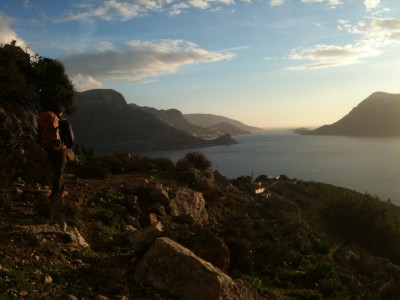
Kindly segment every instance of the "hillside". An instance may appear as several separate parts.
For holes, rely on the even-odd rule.
[[[190,123],[185,119],[180,111],[176,109],[163,110],[159,110],[155,108],[145,106],[140,108],[144,109],[143,110],[156,116],[157,118],[170,126],[185,132],[196,137],[204,138],[208,138],[217,137],[213,133],[208,130],[204,128]],[[135,107],[140,107],[133,104],[128,104]]]
[[[193,136],[166,124],[153,115],[145,111],[139,107],[128,105],[121,94],[112,90],[91,90],[76,94],[77,114],[68,118],[73,126],[76,136],[77,144],[92,148],[98,154],[102,153],[123,152],[139,150],[161,150],[205,147],[235,142],[232,138],[230,142],[226,139],[222,142],[219,140],[205,140]]]
[[[245,130],[242,128],[248,128],[254,131],[258,129],[248,126],[238,121],[218,116],[214,116],[216,120],[223,120],[223,122],[215,123],[211,122],[212,125],[208,125],[205,127],[198,125],[193,124],[188,121],[187,115],[184,116],[181,112],[175,109],[165,110],[158,110],[154,108],[146,107],[141,107],[146,111],[154,115],[159,119],[169,125],[197,137],[206,138],[218,137],[222,136],[226,134],[234,135],[243,134],[249,134],[251,130]],[[199,122],[203,124],[207,124],[207,120],[203,120],[206,122]]]
[[[265,175],[254,178],[244,176],[230,180],[212,168],[212,162],[199,152],[189,152],[175,163],[168,159],[141,157],[124,153],[101,156],[78,155],[78,160],[68,163],[65,177],[68,194],[57,203],[50,202],[48,197],[51,171],[45,152],[35,143],[35,104],[10,101],[0,104],[0,299],[106,299],[133,300],[161,299],[171,300],[236,299],[397,299],[400,292],[400,212],[398,207],[367,195],[321,183],[303,181],[282,176],[272,178]],[[87,99],[88,110],[96,102],[98,114],[87,114],[88,118],[100,120],[112,106],[119,114],[113,117],[125,118],[126,103],[121,96],[116,102],[115,92],[110,91],[109,97]],[[139,114],[143,123],[152,116]]]
[[[212,126],[216,125],[220,123],[226,123],[234,126],[246,132],[252,132],[261,130],[261,128],[254,127],[243,124],[242,122],[225,117],[211,114],[183,114],[184,118],[191,123],[200,126],[204,128],[208,128]]]
[[[250,134],[250,131],[246,131],[229,123],[225,122],[222,122],[209,126],[207,129],[212,132],[216,135],[226,134],[227,133],[231,135],[246,134]]]
[[[35,182],[26,177],[2,182],[0,204],[0,299],[9,299],[15,297],[31,299],[167,299],[171,300],[186,299],[351,299],[355,298],[378,299],[396,299],[400,291],[400,241],[398,225],[400,213],[398,208],[367,195],[321,183],[305,182],[283,176],[279,179],[261,176],[255,180],[245,177],[229,180],[217,172],[211,172],[206,158],[197,155],[187,156],[175,165],[166,159],[153,159],[122,155],[81,159],[81,164],[68,166],[67,187],[69,194],[58,203],[47,202],[45,181]]]
[[[326,135],[337,135],[360,136],[400,136],[400,94],[394,94],[379,92],[375,92],[366,99],[362,101],[359,105],[351,110],[352,111],[334,124],[322,126],[305,134]]]

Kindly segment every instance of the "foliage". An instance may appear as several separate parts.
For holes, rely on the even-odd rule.
[[[212,163],[203,153],[199,152],[196,152],[192,151],[194,152],[189,152],[181,159],[177,161],[176,165],[176,169],[179,171],[186,171],[191,169],[192,168],[196,169],[204,173],[208,173],[211,172]]]
[[[44,109],[53,109],[61,103],[64,104],[67,114],[73,114],[76,110],[74,102],[74,87],[71,81],[65,72],[65,69],[62,63],[56,60],[48,58],[33,56],[16,45],[16,41],[12,41],[11,43],[0,46],[0,102],[25,104],[29,103],[37,108],[40,106]]]
[[[81,163],[73,168],[77,175],[83,178],[91,178],[102,179],[106,178],[111,174],[117,175],[118,174],[131,174],[135,172],[146,172],[150,171],[154,172],[167,171],[172,171],[175,167],[174,163],[170,159],[164,158],[157,158],[141,157],[124,153],[115,153],[115,154],[92,157],[86,157],[81,155],[80,158]]]
[[[37,86],[41,102],[42,110],[49,110],[56,111],[59,104],[64,104],[66,114],[73,114],[77,108],[74,105],[74,88],[72,82],[66,74],[63,64],[57,60],[39,57],[38,61],[34,65],[37,77]]]
[[[16,41],[12,41],[10,44],[2,45],[0,47],[0,104],[7,100],[11,103],[20,103],[37,102],[39,98],[37,92],[35,78],[35,73],[32,62],[32,58],[30,54],[22,49],[18,46],[16,46]]]
[[[321,213],[326,220],[330,232],[341,237],[349,243],[354,243],[371,251],[371,253],[393,259],[396,263],[400,263],[400,228],[399,219],[392,216],[389,210],[389,206],[381,201],[366,195],[363,197],[340,197],[334,200],[326,202],[322,208]]]
[[[13,203],[12,198],[9,191],[6,190],[2,188],[0,191],[0,210],[2,210],[7,211],[12,209],[13,207]]]

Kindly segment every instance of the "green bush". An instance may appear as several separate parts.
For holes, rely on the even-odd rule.
[[[176,165],[176,169],[179,171],[186,171],[191,169],[189,168],[193,168],[198,170],[204,173],[208,173],[211,172],[212,163],[203,153],[199,152],[188,152],[183,158],[177,161]]]
[[[393,259],[396,263],[400,263],[400,229],[399,218],[391,214],[387,204],[369,196],[365,195],[364,197],[344,197],[329,201],[324,204],[321,210],[321,214],[325,218],[329,231],[336,236],[338,236],[350,244],[354,243],[364,248],[373,254]]]

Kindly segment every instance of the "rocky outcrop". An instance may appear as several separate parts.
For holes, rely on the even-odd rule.
[[[181,187],[183,188],[178,188],[175,192],[175,197],[171,200],[170,204],[171,212],[171,216],[172,216],[184,222],[191,223],[196,223],[203,224],[207,223],[208,219],[208,215],[205,206],[205,201],[202,194],[185,187]]]
[[[2,105],[0,102],[0,144],[6,146],[13,146],[16,142],[25,141],[23,142],[30,141],[36,135],[37,129],[37,112],[34,108],[27,105],[26,107],[20,106],[15,106],[7,107],[9,106],[6,102]]]
[[[242,282],[236,281],[209,263],[194,255],[191,251],[168,238],[158,238],[150,249],[139,262],[134,272],[134,278],[138,283],[150,285],[156,288],[178,296],[185,300],[244,299],[250,300],[255,299],[265,299],[253,291]]]
[[[136,255],[138,255],[142,254],[150,248],[150,247],[158,237],[160,237],[164,230],[163,226],[159,221],[157,224],[150,226],[143,231],[140,232],[133,236],[130,240],[133,246]]]

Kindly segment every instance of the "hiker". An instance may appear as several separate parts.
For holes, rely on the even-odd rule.
[[[52,189],[50,197],[51,200],[56,201],[62,197],[64,192],[64,171],[67,159],[66,155],[67,147],[61,141],[59,129],[59,122],[65,110],[64,104],[56,104],[53,109],[43,111],[39,114],[38,127],[38,140],[41,146],[47,153],[50,162],[52,166],[53,174]]]

